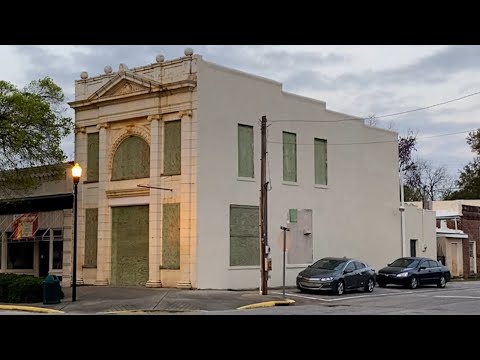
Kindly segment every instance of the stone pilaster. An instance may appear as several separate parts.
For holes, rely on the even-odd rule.
[[[162,213],[161,212],[161,190],[150,187],[149,212],[149,279],[146,284],[146,287],[162,287],[160,276],[161,244],[161,236],[160,225]],[[150,186],[161,187],[161,166],[162,154],[161,137],[160,114],[153,116],[149,116],[151,137],[150,150]]]
[[[193,171],[192,164],[192,155],[193,151],[192,142],[192,113],[189,109],[188,111],[182,111],[178,114],[181,119],[181,169],[180,192],[180,269],[181,277],[177,284],[178,288],[192,288],[191,277],[191,242],[192,232],[191,234],[193,216],[192,211],[192,188],[193,180],[192,175]]]
[[[95,285],[108,285],[111,271],[111,230],[110,211],[106,194],[106,188],[108,181],[108,142],[107,129],[109,125],[108,123],[103,123],[96,126],[99,131],[99,173],[98,196],[98,235],[97,268],[97,277]]]

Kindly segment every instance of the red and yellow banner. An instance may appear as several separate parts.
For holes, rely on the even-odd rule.
[[[16,240],[28,238],[33,238],[38,228],[38,213],[25,213],[27,214],[22,214],[18,216],[15,220],[13,224],[13,229],[12,240]]]

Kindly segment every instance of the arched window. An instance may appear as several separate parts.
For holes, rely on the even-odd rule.
[[[137,136],[130,136],[121,142],[116,151],[113,159],[112,170],[112,181],[142,178],[150,177],[150,148],[146,141]]]

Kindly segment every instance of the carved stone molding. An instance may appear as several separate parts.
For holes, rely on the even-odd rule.
[[[118,147],[121,143],[124,140],[128,137],[134,135],[141,137],[144,141],[145,140],[150,146],[151,140],[150,132],[144,128],[134,125],[123,128],[117,136],[112,143],[109,153],[108,166],[108,170],[111,171],[113,162],[113,159]]]

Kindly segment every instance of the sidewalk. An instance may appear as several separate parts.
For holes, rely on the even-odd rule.
[[[66,297],[58,304],[46,305],[42,303],[28,304],[0,304],[0,311],[2,307],[7,310],[9,306],[13,306],[17,309],[23,307],[25,311],[44,312],[58,313],[60,311],[66,314],[127,314],[157,312],[162,313],[233,310],[243,307],[240,311],[246,311],[251,308],[293,304],[292,300],[285,301],[281,295],[273,294],[269,290],[269,295],[260,295],[258,291],[198,290],[186,290],[170,288],[154,288],[124,287],[120,288],[107,286],[78,286],[76,303],[71,301],[71,288],[63,288]]]

